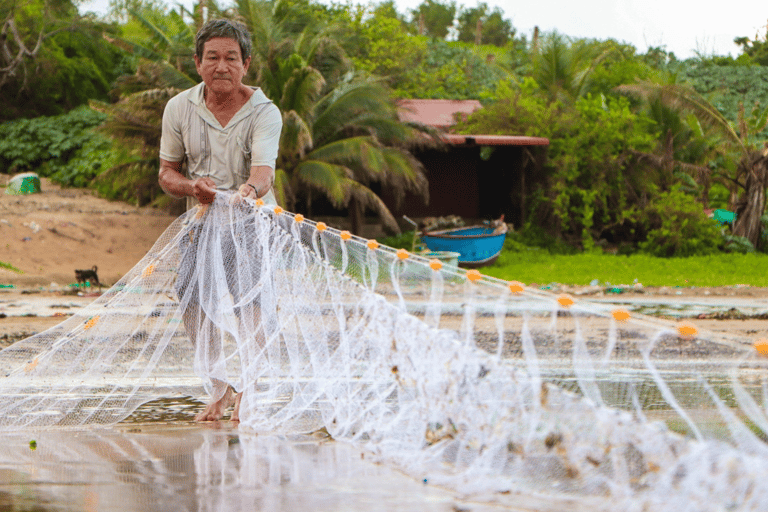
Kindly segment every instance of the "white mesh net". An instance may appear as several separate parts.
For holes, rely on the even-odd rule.
[[[0,351],[0,425],[4,428],[112,424],[127,418],[140,404],[163,397],[201,394],[200,380],[214,400],[230,386],[242,392],[241,428],[290,433],[326,429],[334,439],[348,441],[419,479],[492,500],[512,492],[599,510],[768,510],[768,385],[765,362],[749,344],[699,331],[689,325],[675,325],[465,272],[363,240],[285,212],[219,193],[211,207],[189,211],[172,225],[138,265],[105,294],[64,323]]]

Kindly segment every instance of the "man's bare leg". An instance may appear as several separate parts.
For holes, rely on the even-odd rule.
[[[225,411],[234,403],[239,406],[239,394],[236,395],[231,387],[228,385],[226,391],[220,399],[207,405],[203,411],[196,415],[195,421],[215,421],[223,418]]]
[[[230,417],[231,421],[239,422],[239,410],[243,392],[235,393],[234,400],[234,405],[232,413]]]

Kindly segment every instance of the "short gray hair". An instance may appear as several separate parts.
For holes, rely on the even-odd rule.
[[[243,63],[251,56],[252,46],[251,36],[244,24],[239,22],[226,19],[214,19],[209,21],[198,31],[195,41],[195,52],[198,59],[202,60],[204,45],[210,39],[223,37],[233,39],[239,44]]]

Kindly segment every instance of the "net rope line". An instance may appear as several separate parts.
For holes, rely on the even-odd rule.
[[[220,396],[229,385],[242,392],[241,428],[254,431],[309,432],[324,428],[335,439],[349,442],[421,479],[492,500],[515,494],[570,500],[605,510],[768,510],[767,384],[766,364],[752,347],[729,337],[634,314],[456,269],[368,241],[291,213],[219,193],[211,206],[187,212],[171,225],[142,260],[112,288],[63,323],[0,351],[0,428],[11,431],[50,426],[111,425],[128,417],[140,404],[173,396]]]

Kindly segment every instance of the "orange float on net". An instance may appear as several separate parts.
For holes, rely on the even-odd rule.
[[[467,271],[466,276],[470,281],[474,282],[479,280],[483,277],[481,273],[476,269],[472,269]]]
[[[351,234],[350,232],[345,230],[340,232],[340,238],[345,241],[349,240],[351,238]]]
[[[93,327],[99,320],[99,316],[97,315],[93,317],[91,317],[85,324],[83,329],[87,330]]]
[[[442,268],[443,264],[439,259],[431,259],[429,263],[430,268],[435,271],[439,271]]]
[[[396,254],[397,254],[397,256],[400,260],[404,260],[408,258],[409,256],[409,254],[407,250],[403,249],[399,249]]]
[[[143,278],[146,278],[152,275],[153,271],[154,273],[155,266],[154,264],[150,264],[143,270],[142,275]]]
[[[195,213],[195,218],[196,220],[201,218],[207,211],[209,205],[207,204],[202,204],[198,206],[198,210],[196,214]]]
[[[620,322],[624,322],[628,320],[631,316],[629,312],[626,310],[621,308],[617,308],[612,311],[612,315],[614,319]]]
[[[325,231],[327,229],[327,225],[323,222],[318,222],[316,225],[317,232],[318,231],[322,232]]]
[[[296,214],[294,217],[294,221],[298,223],[300,223],[304,221],[304,216],[301,214]]]
[[[265,203],[263,199],[259,198],[255,200],[255,205],[259,207],[261,207],[265,205]]]
[[[372,239],[371,239],[367,241],[367,247],[372,250],[374,250],[378,249],[379,245],[379,244],[376,240]]]
[[[768,357],[768,339],[762,338],[754,342],[754,347],[760,356]]]
[[[557,299],[557,301],[561,307],[566,308],[566,309],[571,307],[575,302],[573,298],[569,295],[565,294],[561,294]]]
[[[684,339],[692,339],[696,337],[698,333],[698,329],[693,323],[689,322],[680,322],[677,326],[677,330],[680,337]]]
[[[524,287],[523,283],[516,281],[512,281],[508,284],[510,291],[514,294],[519,294],[523,292],[524,291]]]
[[[282,214],[284,210],[283,209],[283,208],[279,206],[275,206],[274,209],[274,213],[278,215]]]
[[[33,370],[38,364],[39,362],[37,357],[30,362],[25,366],[25,372],[29,372]]]

